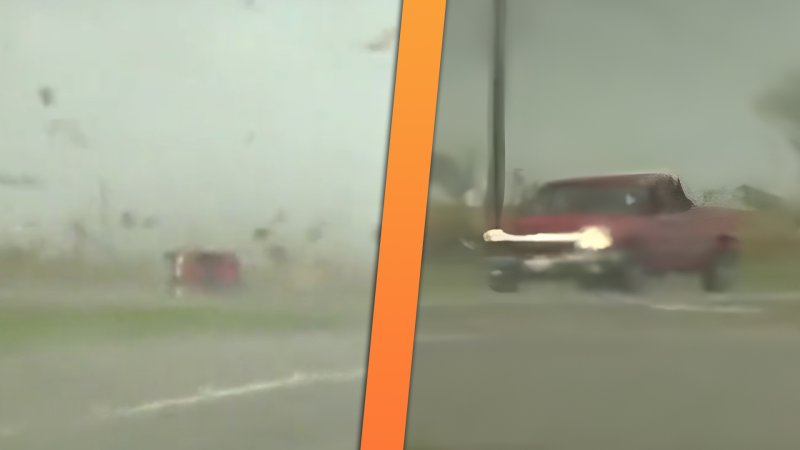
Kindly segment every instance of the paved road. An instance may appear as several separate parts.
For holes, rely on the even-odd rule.
[[[0,448],[34,450],[194,450],[209,449],[251,450],[270,448],[291,450],[350,449],[357,448],[368,332],[364,329],[320,332],[257,334],[162,338],[79,346],[75,344],[34,349],[0,356]]]
[[[569,287],[543,286],[505,297],[479,290],[422,294],[417,333],[427,337],[416,345],[409,413],[407,449],[454,449],[629,450],[683,449],[726,450],[763,448],[792,450],[800,448],[800,323],[800,314],[793,318],[787,305],[800,295],[741,293],[725,297],[708,297],[687,286],[658,290],[644,298],[580,292]]]
[[[479,290],[422,295],[409,421],[408,448],[477,448],[558,449],[800,449],[800,431],[795,422],[800,413],[800,320],[782,316],[795,294],[768,295],[742,292],[730,297],[705,297],[683,285],[671,290],[657,290],[643,298],[584,293],[558,286],[542,286],[512,296],[495,296]],[[178,337],[78,346],[43,348],[0,357],[0,449],[114,450],[255,449],[357,449],[367,331],[354,328],[338,332],[284,333],[215,337]]]

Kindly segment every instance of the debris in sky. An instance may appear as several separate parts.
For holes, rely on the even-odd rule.
[[[131,229],[136,227],[137,221],[133,213],[129,211],[121,213],[120,221],[123,228],[127,229]]]
[[[142,222],[142,227],[146,229],[151,229],[155,228],[158,224],[158,220],[157,217],[153,216],[147,216]]]
[[[246,9],[252,10],[254,11],[258,11],[260,6],[258,0],[243,0],[243,3]]]
[[[52,139],[61,138],[65,139],[70,145],[86,149],[89,147],[89,142],[78,121],[70,119],[54,119],[49,122],[46,131],[47,135]]]
[[[306,233],[306,237],[307,241],[311,243],[315,243],[321,240],[324,234],[324,230],[326,225],[323,221],[314,225],[308,229]]]
[[[4,173],[0,173],[0,186],[20,188],[37,188],[42,186],[41,180],[34,176],[25,174],[21,175],[16,175]]]
[[[42,105],[46,108],[52,106],[55,102],[55,92],[51,87],[47,86],[42,86],[38,91],[39,98]]]
[[[252,235],[252,239],[255,241],[265,241],[271,234],[271,232],[269,228],[263,227],[259,227],[254,230]]]
[[[287,219],[287,215],[284,209],[279,209],[276,213],[272,220],[272,224],[278,224],[285,223]]]
[[[372,52],[384,52],[390,50],[395,42],[396,38],[397,38],[398,30],[394,28],[386,29],[381,32],[382,33],[366,44],[366,49]]]

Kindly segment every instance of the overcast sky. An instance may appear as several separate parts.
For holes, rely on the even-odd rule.
[[[277,208],[287,208],[298,225],[324,214],[342,224],[338,240],[352,243],[377,223],[382,190],[394,65],[394,49],[380,53],[367,52],[364,45],[398,23],[399,0],[253,0],[170,0],[2,0],[0,4],[0,166],[7,172],[40,175],[48,185],[42,192],[25,194],[0,193],[5,218],[88,215],[97,206],[96,179],[106,178],[113,206],[158,214],[167,221],[243,236],[252,226],[269,219]],[[780,133],[764,123],[750,107],[755,96],[800,63],[799,3],[789,0],[509,0],[508,163],[539,179],[602,171],[664,168],[677,172],[695,189],[749,182],[786,193],[797,187],[798,165]],[[483,152],[487,151],[490,3],[485,0],[451,0],[448,6],[436,142],[438,151]],[[57,119],[85,134],[86,146],[64,134],[47,137],[47,125]],[[54,87],[55,106],[44,109],[36,93],[42,85]]]
[[[747,182],[785,193],[798,188],[798,164],[782,135],[756,115],[751,105],[755,97],[789,70],[800,66],[800,27],[796,26],[800,3],[792,0],[552,0],[509,0],[507,150],[508,166],[524,168],[529,176],[543,179],[597,172],[666,169],[683,176],[692,188],[731,186]],[[488,140],[488,90],[491,3],[484,0],[453,0],[448,5],[436,140],[438,152],[485,152]]]
[[[398,23],[400,0],[1,0],[0,11],[0,167],[10,172],[27,172],[43,177],[48,188],[37,194],[2,194],[3,207],[19,216],[82,215],[96,207],[98,176],[107,179],[112,205],[158,215],[166,221],[226,233],[248,233],[251,226],[268,220],[277,208],[286,208],[292,221],[300,226],[321,215],[338,221],[341,239],[361,240],[353,232],[371,232],[379,218],[396,49],[378,53],[366,51],[365,45]],[[49,138],[45,131],[50,120],[61,120],[80,129],[89,144],[84,148],[64,134]],[[46,110],[36,92],[42,84],[54,87],[56,105]]]

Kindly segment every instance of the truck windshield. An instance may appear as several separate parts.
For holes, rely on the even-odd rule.
[[[595,214],[643,214],[652,211],[652,202],[650,194],[647,188],[622,186],[570,185],[568,186],[560,186],[544,187],[529,201],[524,204],[521,213],[538,215],[545,214],[568,214],[572,213]]]

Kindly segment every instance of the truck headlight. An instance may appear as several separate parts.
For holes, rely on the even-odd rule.
[[[602,250],[611,247],[613,243],[613,240],[610,231],[606,228],[593,226],[591,227],[586,227],[579,232],[579,236],[575,244],[577,248],[584,250]]]
[[[483,238],[485,242],[491,242],[500,241],[506,237],[506,233],[499,229],[492,229],[487,231],[483,234]]]

